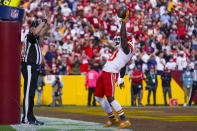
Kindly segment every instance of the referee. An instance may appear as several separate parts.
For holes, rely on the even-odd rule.
[[[190,92],[189,101],[189,106],[191,106],[195,92],[197,89],[197,60],[195,63],[195,67],[192,73],[193,77],[193,84]]]
[[[32,24],[31,22],[29,32],[26,36],[26,40],[24,46],[24,55],[22,61],[22,74],[24,78],[24,90],[23,109],[23,114],[22,123],[24,124],[43,125],[44,123],[45,122],[38,121],[35,117],[33,112],[34,102],[35,91],[37,87],[37,83],[39,72],[39,68],[42,63],[43,59],[43,58],[39,42],[39,37],[44,35],[48,29],[49,27],[49,25],[47,21],[49,21],[49,17],[48,20],[43,18],[39,25],[38,21],[32,21]]]

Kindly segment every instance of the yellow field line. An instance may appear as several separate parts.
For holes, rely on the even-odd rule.
[[[128,118],[145,119],[159,120],[171,122],[184,121],[197,121],[197,116],[180,116],[180,112],[179,115],[174,115],[174,114],[179,114],[177,113],[168,113],[158,112],[155,114],[156,116],[147,116],[150,115],[150,112],[145,115],[144,114],[142,115],[137,114],[133,115],[133,114],[134,113],[130,114],[127,112],[126,111],[126,115]],[[52,110],[66,112],[77,113],[79,113],[91,115],[108,116],[107,115],[103,110],[99,109],[95,109],[97,108],[93,109],[54,109]],[[168,114],[173,114],[173,115],[174,116],[172,116]],[[161,115],[160,117],[157,117],[159,116],[157,115]],[[165,114],[167,115],[163,116]],[[186,112],[185,115],[187,114]]]

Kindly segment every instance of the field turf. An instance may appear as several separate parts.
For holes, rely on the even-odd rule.
[[[0,126],[0,131],[12,131],[14,127],[14,129],[18,131],[22,130],[27,131],[25,130],[40,131],[52,131],[61,130],[82,131],[91,130],[112,131],[117,130],[117,126],[110,128],[104,128],[103,125],[107,120],[106,114],[100,106],[96,107],[76,106],[52,107],[48,107],[42,106],[44,107],[35,107],[34,111],[39,120],[45,121],[45,126],[40,126],[20,125],[4,126]],[[128,130],[139,131],[177,131],[175,130],[184,131],[197,131],[197,106],[189,107],[168,107],[158,106],[154,107],[150,106],[151,107],[142,107],[138,108],[128,107],[124,107],[125,113],[127,118],[131,121],[132,125]]]

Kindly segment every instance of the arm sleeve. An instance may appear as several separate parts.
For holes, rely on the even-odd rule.
[[[125,74],[126,70],[126,66],[124,67],[120,70],[120,78],[123,78]]]

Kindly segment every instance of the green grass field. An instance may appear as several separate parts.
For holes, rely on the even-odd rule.
[[[16,130],[12,127],[7,125],[1,125],[0,127],[0,131],[14,131]]]

